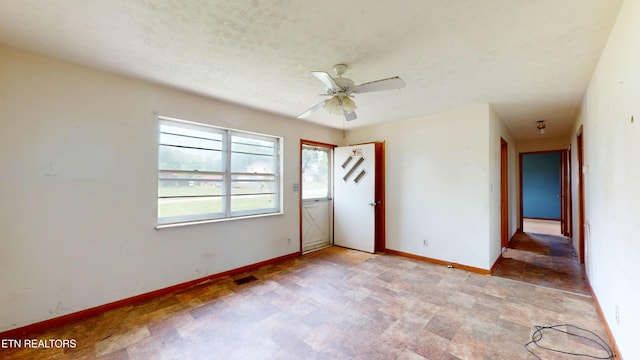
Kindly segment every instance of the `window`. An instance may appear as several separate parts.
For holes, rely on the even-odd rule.
[[[244,132],[160,117],[159,126],[158,159],[158,225],[197,222],[262,214],[281,213],[281,193],[280,158],[281,138]]]

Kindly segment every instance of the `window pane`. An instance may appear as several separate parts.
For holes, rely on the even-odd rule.
[[[165,145],[171,145],[183,147],[194,148],[198,148],[214,150],[222,150],[222,139],[211,140],[211,139],[196,138],[166,133],[160,133],[160,144]]]
[[[159,170],[180,170],[203,171],[224,171],[224,166],[222,152],[215,150],[206,150],[175,147],[176,146],[159,145]]]
[[[329,156],[329,151],[324,149],[320,149],[304,148],[302,152],[302,199],[327,198],[330,194],[330,186],[329,171],[330,167]]]
[[[218,196],[223,194],[224,188],[222,175],[184,173],[161,172],[158,185],[158,196],[165,197],[207,196]]]
[[[275,173],[275,159],[273,156],[238,153],[231,153],[231,172],[254,173]]]
[[[159,223],[167,223],[181,221],[207,219],[221,217],[223,216],[223,203],[221,197],[206,197],[202,198],[164,198],[158,199],[158,218]]]
[[[235,195],[238,194],[251,194],[274,193],[276,189],[275,184],[275,176],[265,176],[237,175],[232,177],[231,188],[231,194]]]
[[[269,139],[264,139],[264,137],[253,136],[249,135],[241,135],[233,134],[232,139],[231,151],[235,152],[239,152],[255,154],[272,155],[276,155],[276,141]]]
[[[197,138],[216,140],[221,141],[223,138],[224,131],[211,128],[200,127],[196,125],[178,123],[174,124],[162,123],[160,125],[160,132],[165,133]]]
[[[240,212],[245,211],[252,210],[256,213],[260,212],[255,210],[273,210],[276,206],[276,199],[275,194],[267,194],[263,195],[237,195],[231,196],[231,212]]]

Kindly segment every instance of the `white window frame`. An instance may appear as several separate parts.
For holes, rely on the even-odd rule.
[[[157,194],[156,229],[179,226],[214,222],[230,220],[283,214],[282,205],[283,201],[282,196],[283,192],[282,177],[282,158],[283,138],[276,136],[219,127],[211,125],[167,117],[159,116],[157,130],[158,139],[157,146],[158,153],[157,160]],[[222,135],[222,148],[223,168],[219,171],[183,170],[160,169],[160,150],[162,146],[169,146],[161,142],[161,133],[163,124],[169,125],[186,129],[194,129],[215,134]],[[204,213],[174,217],[160,217],[160,202],[164,199],[170,198],[185,199],[185,196],[160,196],[161,181],[167,179],[162,175],[170,172],[175,174],[180,173],[188,175],[209,175],[222,177],[222,194],[215,196],[222,200],[222,211],[214,213]],[[233,171],[232,155],[244,153],[240,151],[232,151],[232,140],[234,136],[257,139],[263,141],[273,142],[275,148],[273,173],[267,172],[255,173]],[[231,211],[232,198],[256,195],[256,193],[250,193],[246,194],[234,193],[232,187],[234,182],[252,182],[251,177],[273,177],[273,192],[265,193],[273,195],[274,203],[272,207],[267,208]],[[212,197],[206,195],[194,197]]]

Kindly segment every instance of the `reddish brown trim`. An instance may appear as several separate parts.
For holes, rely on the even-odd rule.
[[[560,181],[561,193],[561,233],[565,236],[569,236],[568,230],[569,218],[568,209],[569,189],[570,185],[568,179],[568,173],[569,169],[567,159],[568,155],[568,151],[564,150],[561,155],[561,177]]]
[[[605,317],[600,304],[597,297],[590,284],[589,284],[589,289],[593,299],[595,307],[597,311],[598,315],[604,326],[607,337],[614,354],[614,359],[623,360],[621,354],[614,337],[608,324]]]
[[[310,140],[304,139],[300,139],[301,146],[302,145],[318,146],[323,147],[333,148],[337,147],[337,145],[326,143]]]
[[[490,270],[490,274],[493,274],[497,268],[499,264],[503,259],[502,253],[501,253],[494,263]]]
[[[386,249],[385,252],[396,255],[404,257],[427,262],[439,265],[448,266],[452,266],[453,268],[462,269],[471,272],[486,275],[490,275],[491,270],[484,269],[461,264],[446,261],[422,256],[390,249]],[[494,263],[493,269],[496,265]]]
[[[375,251],[385,251],[386,249],[386,184],[385,180],[386,176],[385,157],[386,145],[384,141],[374,143],[375,149],[375,200],[378,201],[375,211]]]
[[[299,172],[298,176],[299,192],[298,196],[299,200],[299,248],[301,252],[303,249],[303,211],[302,186],[303,188],[302,181],[302,157],[303,147],[306,143],[305,140],[301,139],[299,149]]]
[[[502,138],[500,138],[501,147],[500,160],[500,204],[501,238],[501,247],[508,247],[509,243],[509,230],[508,191],[508,143]]]
[[[519,153],[518,163],[519,181],[518,179],[519,185],[518,193],[519,201],[519,222],[518,226],[520,232],[524,229],[523,200],[523,172],[522,167],[523,153]]]
[[[26,335],[42,331],[93,316],[99,315],[110,310],[111,310],[172,293],[176,291],[185,289],[206,281],[236,274],[256,269],[263,266],[273,264],[300,256],[302,252],[296,252],[290,254],[248,265],[234,269],[200,278],[175,285],[109,303],[76,312],[24,326],[2,332],[0,332],[0,338],[19,338]]]
[[[573,225],[574,221],[573,216],[573,200],[572,185],[573,187],[572,180],[572,156],[571,145],[567,150],[567,166],[568,170],[567,171],[568,175],[567,197],[567,232],[566,236],[573,238]]]
[[[584,252],[585,240],[584,230],[585,224],[585,204],[584,175],[583,171],[584,163],[584,149],[583,126],[580,126],[576,136],[577,145],[578,175],[578,230],[578,255],[580,263],[585,263],[585,250]]]

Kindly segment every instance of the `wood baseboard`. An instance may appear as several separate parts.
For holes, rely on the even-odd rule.
[[[622,356],[606,319],[604,313],[597,297],[589,282],[588,286],[598,314],[605,328],[606,334],[610,345],[613,351],[614,355],[614,359],[619,360],[623,360]]]
[[[503,260],[503,258],[502,249],[501,252],[499,256],[494,263],[491,268],[489,272],[491,274],[493,274],[501,261]]]
[[[209,280],[253,270],[263,266],[280,262],[286,260],[301,256],[301,251],[289,254],[219,273],[214,274],[168,287],[156,290],[120,300],[50,319],[5,331],[0,333],[0,339],[14,339],[21,338],[27,335],[35,333],[93,316],[101,314],[107,311],[137,303],[143,301],[169,294],[176,291],[185,289]]]
[[[457,263],[454,263],[446,261],[403,252],[386,248],[388,249],[383,250],[387,253],[396,255],[417,260],[419,260],[439,265],[447,266],[451,266],[453,268],[462,269],[470,272],[487,275],[491,274],[491,270],[484,269]],[[497,265],[495,263],[492,269]]]

